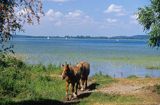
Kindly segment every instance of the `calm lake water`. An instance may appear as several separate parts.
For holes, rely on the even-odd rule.
[[[155,58],[157,60],[155,63],[160,66],[160,50],[154,49],[149,47],[146,40],[126,39],[118,39],[120,40],[112,39],[74,39],[54,38],[47,39],[43,38],[14,38],[12,42],[15,46],[14,51],[19,55],[23,56],[25,62],[33,64],[41,63],[46,65],[51,63],[54,64],[59,65],[66,62],[73,64],[75,64],[80,61],[88,61],[91,65],[91,75],[101,71],[102,73],[111,75],[113,77],[126,77],[130,75],[135,75],[144,77],[145,76],[160,77],[160,70],[148,70],[146,69],[146,65],[153,65],[154,63]]]

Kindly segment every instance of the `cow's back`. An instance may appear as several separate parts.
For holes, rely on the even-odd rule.
[[[83,78],[84,77],[88,77],[88,76],[90,72],[90,64],[87,62],[81,62],[78,64],[76,65],[81,69],[82,73]]]
[[[79,81],[80,77],[82,73],[80,69],[76,66],[73,66],[69,68],[74,72],[74,78],[73,79],[77,81]]]

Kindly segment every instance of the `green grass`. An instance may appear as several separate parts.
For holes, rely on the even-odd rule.
[[[130,79],[134,79],[139,78],[139,77],[135,75],[131,75],[126,78]]]
[[[45,65],[41,64],[31,65],[23,63],[22,61],[10,56],[2,56],[0,59],[0,105],[27,105],[31,104],[38,105],[58,103],[62,103],[65,97],[65,81],[62,80],[59,76],[62,72],[61,68],[55,65],[51,64],[45,66]],[[80,102],[77,104],[84,105],[88,105],[96,103],[104,104],[108,103],[127,104],[133,104],[139,102],[139,101],[140,100],[133,96],[129,96],[113,95],[96,92],[92,92],[94,93],[83,94],[84,98],[80,98]],[[95,76],[90,77],[90,80],[96,84],[96,88],[100,88],[104,86],[106,86],[116,81],[115,79],[108,75],[104,75],[100,72],[93,75]],[[160,89],[159,86],[156,87],[158,93]],[[136,76],[131,76],[127,78],[136,78]]]
[[[32,101],[32,102],[45,99],[50,100],[57,100],[61,102],[64,100],[65,96],[65,81],[61,80],[62,79],[58,76],[61,74],[61,70],[58,66],[50,64],[46,66],[42,64],[31,65],[23,63],[22,61],[10,56],[3,56],[3,59],[0,59],[1,63],[0,68],[0,104],[3,105],[9,105],[13,103],[17,103],[14,105],[18,105],[19,102],[27,101]],[[93,80],[101,86],[106,85],[113,82],[115,80],[110,77],[111,76],[106,75],[102,75],[101,71],[100,73],[95,74],[91,79]]]
[[[94,93],[93,93],[87,98],[83,100],[82,101],[80,104],[81,105],[86,105],[97,104],[95,103],[100,104],[107,104],[111,103],[114,104],[112,103],[117,104],[126,104],[124,105],[128,104],[132,104],[140,102],[140,99],[137,98],[133,96],[128,96],[114,95],[113,93],[113,95],[102,93],[96,92]]]
[[[97,73],[90,78],[93,80],[95,80],[96,83],[100,84],[99,87],[102,87],[114,82],[116,82],[111,76],[107,75],[103,75],[102,72],[98,72],[100,73]]]
[[[149,66],[150,65],[146,66],[146,69],[153,70],[160,70],[160,65],[153,65]]]
[[[60,73],[61,71],[60,67],[56,66],[51,64],[47,66],[45,66],[41,64],[33,65],[29,65],[22,62],[22,61],[10,56],[6,55],[0,55],[2,56],[0,60],[0,104],[4,105],[11,102],[15,102],[19,101],[28,100],[48,99],[59,100],[63,100],[63,99],[65,95],[65,82],[61,80],[58,76]],[[51,76],[52,74],[57,75],[56,77]]]
[[[124,64],[130,64],[134,66],[138,66],[146,68],[151,68],[154,67],[159,69],[160,68],[159,64],[160,66],[160,56],[153,56],[155,55],[151,56],[145,56],[141,55],[143,56],[123,56],[121,57],[117,56],[113,57],[99,58],[91,59],[94,61],[98,61],[109,62],[116,66],[118,66],[116,65],[120,66]],[[151,64],[151,67],[150,66]]]

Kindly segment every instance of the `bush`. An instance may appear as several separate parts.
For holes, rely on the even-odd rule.
[[[5,55],[1,53],[0,54],[0,64],[1,68],[5,68],[3,67],[7,68],[5,67],[11,67],[22,68],[26,66],[24,62],[14,57],[9,55]]]
[[[96,72],[94,76],[93,75],[94,78],[98,77],[111,78],[112,78],[110,75],[106,74],[104,75],[100,70],[97,74]]]
[[[0,98],[5,97],[15,97],[22,92],[26,91],[27,89],[27,85],[30,80],[30,75],[25,64],[26,63],[24,63],[20,60],[19,60],[12,56],[1,54],[0,55],[0,84]]]
[[[26,90],[27,86],[28,83],[26,83],[30,80],[29,77],[30,76],[29,72],[21,71],[12,67],[8,67],[10,68],[5,68],[2,72],[1,70],[0,77],[0,86],[1,90],[0,91],[2,92],[0,92],[2,96],[9,96],[14,97],[20,93]]]
[[[65,94],[64,89],[65,91],[65,82],[61,80],[60,79],[57,75],[57,77],[50,76],[53,74],[59,74],[60,70],[59,67],[56,66],[51,64],[47,66],[45,66],[41,64],[33,65],[29,65],[22,62],[24,61],[19,60],[14,57],[4,55],[0,55],[3,58],[0,58],[0,64],[4,64],[2,65],[0,65],[0,105],[3,104],[7,103],[6,105],[12,101],[12,98],[14,100],[37,100],[42,98],[55,99],[62,99]],[[11,100],[7,100],[7,99],[11,99]]]
[[[126,78],[130,79],[134,79],[139,78],[135,75],[131,75]]]
[[[160,93],[160,85],[156,85],[155,88],[156,86],[156,91],[159,95]]]

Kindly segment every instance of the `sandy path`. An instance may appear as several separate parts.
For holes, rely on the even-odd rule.
[[[109,94],[118,94],[122,95],[135,96],[141,99],[142,99],[142,103],[147,105],[160,105],[160,95],[159,95],[155,92],[154,91],[154,85],[159,84],[160,84],[160,79],[154,78],[139,78],[137,79],[115,79],[118,81],[115,83],[113,83],[108,86],[104,87],[100,89],[97,90],[100,92],[101,92]]]

